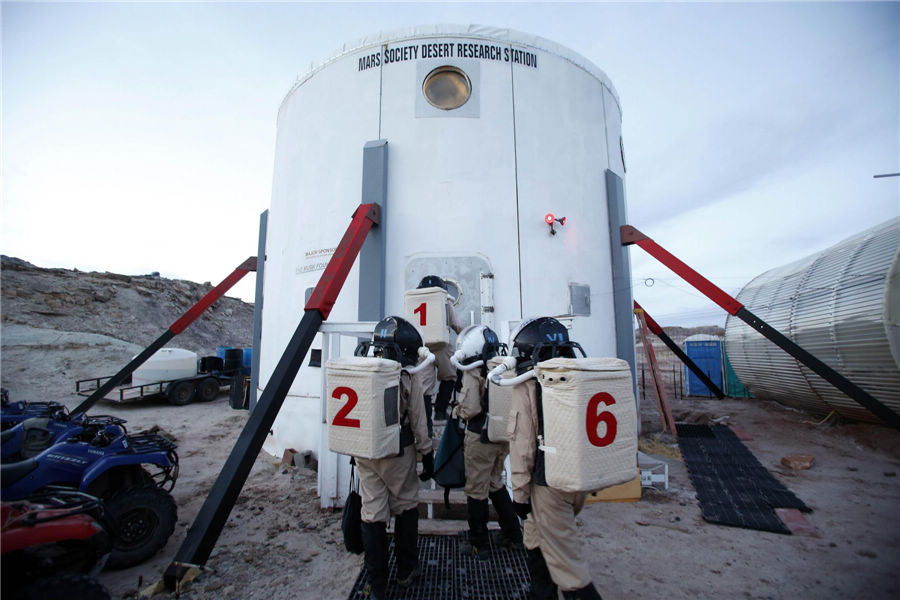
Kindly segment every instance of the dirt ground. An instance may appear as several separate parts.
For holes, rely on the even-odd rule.
[[[673,440],[664,435],[645,438],[642,446],[669,465],[669,490],[645,488],[641,501],[590,503],[580,516],[581,536],[596,586],[606,600],[642,598],[866,598],[870,600],[900,598],[900,500],[900,432],[877,426],[828,422],[817,425],[819,419],[765,400],[722,400],[673,399],[673,413],[686,419],[732,423],[754,438],[744,443],[781,482],[814,510],[805,516],[816,534],[786,535],[715,525],[703,521],[685,465],[675,456]],[[361,569],[362,558],[343,551],[339,513],[319,511],[314,470],[280,465],[280,458],[260,454],[202,575],[177,596],[189,599],[346,599]],[[172,559],[247,419],[247,412],[231,410],[224,395],[210,403],[175,407],[152,401],[128,405],[100,404],[91,414],[112,414],[127,419],[130,432],[158,426],[176,437],[182,472],[173,491],[180,520],[166,547],[150,561],[130,569],[104,572],[100,578],[115,598],[135,598],[140,590],[159,580]],[[75,379],[115,372],[138,347],[104,337],[36,329],[17,325],[3,327],[0,372],[13,400],[57,400],[73,407],[81,400],[73,392]],[[811,469],[794,471],[780,464],[782,456],[810,454],[816,458]],[[649,393],[642,412],[648,424],[656,408]],[[172,592],[156,598],[176,597]]]

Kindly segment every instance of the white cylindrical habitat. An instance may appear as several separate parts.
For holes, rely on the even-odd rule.
[[[347,45],[296,83],[279,110],[273,188],[267,235],[259,387],[264,389],[302,315],[304,302],[341,238],[361,197],[364,145],[379,139],[387,143],[387,186],[385,214],[385,313],[403,316],[405,291],[416,287],[423,276],[433,274],[448,279],[459,296],[456,311],[465,323],[489,323],[503,340],[522,318],[534,315],[556,316],[570,328],[570,338],[581,343],[590,356],[617,357],[614,293],[607,194],[607,170],[624,179],[620,101],[607,75],[583,57],[549,40],[505,29],[448,25],[423,27],[376,35]],[[306,363],[300,369],[265,447],[277,455],[285,448],[319,450],[322,367]],[[358,322],[359,266],[356,262],[330,315],[329,322]],[[351,354],[356,340],[344,339],[339,353]],[[322,348],[321,335],[312,348]]]

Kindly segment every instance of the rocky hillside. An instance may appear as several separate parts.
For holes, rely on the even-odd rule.
[[[210,282],[200,284],[188,281],[162,278],[157,274],[131,276],[105,272],[83,272],[76,270],[42,268],[17,258],[2,256],[0,271],[1,313],[4,327],[15,325],[69,332],[99,334],[145,347],[158,337],[179,317],[214,286]],[[252,345],[253,305],[227,296],[218,300],[168,346],[190,349],[201,355],[214,354],[217,346],[248,347]]]

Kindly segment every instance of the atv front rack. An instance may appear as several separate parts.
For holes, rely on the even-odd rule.
[[[157,468],[150,474],[157,486],[168,491],[172,491],[179,472],[179,459],[175,450],[178,446],[169,439],[156,433],[147,433],[143,434],[134,434],[126,436],[127,444],[126,452],[133,454],[146,454],[154,452],[164,452],[172,465],[167,467],[152,463],[145,466]]]

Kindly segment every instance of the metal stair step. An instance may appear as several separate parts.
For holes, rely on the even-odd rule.
[[[427,504],[443,504],[444,500],[444,491],[442,487],[437,489],[419,489],[419,502]],[[451,505],[459,504],[460,505],[466,505],[467,501],[463,489],[451,489],[449,496],[449,501]]]

